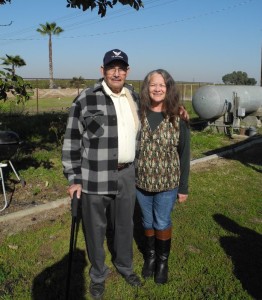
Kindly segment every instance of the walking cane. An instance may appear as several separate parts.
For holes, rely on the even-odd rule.
[[[79,199],[77,198],[76,193],[75,191],[73,197],[71,204],[71,208],[72,220],[71,226],[70,243],[69,251],[68,264],[68,268],[66,286],[66,300],[70,299],[69,298],[70,282],[71,276],[71,272],[72,260],[75,236],[75,230],[77,218],[78,204]]]

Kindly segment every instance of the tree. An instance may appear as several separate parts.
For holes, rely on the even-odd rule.
[[[12,93],[17,99],[17,103],[22,102],[23,102],[29,99],[30,97],[27,91],[28,88],[31,88],[30,84],[24,82],[23,78],[15,74],[15,67],[19,67],[24,66],[26,65],[25,61],[19,56],[18,55],[14,56],[8,55],[6,53],[6,58],[1,58],[3,61],[2,65],[5,65],[10,66],[11,64],[11,68],[3,68],[9,72],[0,71],[0,100],[2,100],[6,101],[8,97],[8,93]]]
[[[129,5],[134,8],[134,9],[139,10],[140,7],[144,7],[142,1],[143,0],[115,0],[111,1],[105,0],[67,0],[67,3],[68,1],[67,7],[76,8],[82,9],[84,11],[89,9],[93,10],[94,8],[98,6],[98,14],[100,14],[102,18],[106,15],[107,7],[114,8],[112,7],[118,3],[118,2],[122,4],[123,5]]]
[[[79,90],[82,85],[84,85],[85,81],[83,77],[81,76],[79,77],[73,77],[71,81],[70,79],[70,85],[78,89],[78,93],[79,95]]]
[[[42,35],[48,35],[49,39],[49,68],[50,82],[49,87],[50,89],[54,87],[53,73],[53,69],[52,50],[52,35],[58,35],[64,31],[62,28],[57,26],[55,22],[51,23],[46,22],[46,24],[40,24],[40,28],[37,29],[37,33],[38,32]]]
[[[30,96],[28,92],[27,93],[27,89],[31,88],[30,84],[24,82],[23,78],[17,75],[7,72],[6,74],[4,71],[0,71],[0,100],[2,100],[6,101],[8,97],[7,98],[7,93],[12,93],[17,99],[17,103],[22,102],[29,100]]]
[[[70,79],[70,85],[74,87],[78,87],[77,88],[84,84],[85,82],[84,78],[81,76],[79,77],[73,77],[71,81]]]
[[[6,58],[1,58],[3,61],[2,65],[11,66],[11,69],[5,68],[3,69],[10,71],[11,71],[12,75],[15,75],[15,67],[21,67],[26,65],[25,61],[18,55],[14,56],[8,55],[6,53]]]
[[[11,3],[11,0],[0,0],[0,5],[6,4],[7,2]]]
[[[98,14],[100,14],[102,18],[106,15],[107,7],[114,8],[112,7],[118,3],[118,2],[122,4],[123,5],[129,5],[134,8],[134,9],[139,10],[140,7],[144,7],[143,4],[142,0],[114,0],[110,1],[106,0],[66,0],[68,4],[67,3],[67,7],[74,8],[78,8],[83,10],[84,11],[89,9],[93,10],[94,8],[98,6],[99,10],[98,9]],[[0,5],[2,4],[6,4],[7,2],[11,3],[11,0],[0,0]]]
[[[233,73],[227,74],[222,77],[222,82],[223,80],[224,84],[231,85],[254,85],[258,82],[253,78],[249,78],[246,72],[238,71],[234,71]]]

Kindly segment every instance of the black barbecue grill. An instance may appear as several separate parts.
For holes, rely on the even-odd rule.
[[[20,139],[17,133],[16,133],[12,131],[0,131],[0,161],[6,160],[10,160],[13,155],[17,152],[18,148],[21,143]]]
[[[3,168],[8,166],[8,164],[10,165],[17,178],[22,185],[23,186],[25,186],[25,181],[21,178],[20,178],[11,161],[12,156],[17,152],[19,147],[22,142],[21,142],[19,137],[18,134],[12,131],[0,131],[0,181],[2,181],[2,186],[4,198],[4,206],[0,211],[0,212],[4,210],[8,205],[5,188],[3,173]]]

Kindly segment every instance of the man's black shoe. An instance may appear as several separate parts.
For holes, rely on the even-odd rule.
[[[93,299],[102,299],[102,296],[104,292],[105,288],[105,282],[97,283],[96,283],[92,281],[90,283],[89,290],[91,295]]]
[[[141,286],[142,284],[138,276],[134,273],[132,274],[127,276],[123,276],[126,282],[130,285],[134,287],[137,286]]]

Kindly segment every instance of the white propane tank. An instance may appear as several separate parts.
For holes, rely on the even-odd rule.
[[[212,119],[216,119],[222,116],[227,112],[233,112],[234,106],[234,99],[236,95],[239,100],[238,103],[238,108],[243,109],[247,115],[248,114],[257,111],[262,105],[262,87],[258,86],[222,85],[220,86],[210,85],[200,87],[193,96],[192,101],[193,108],[200,118],[207,120]]]

